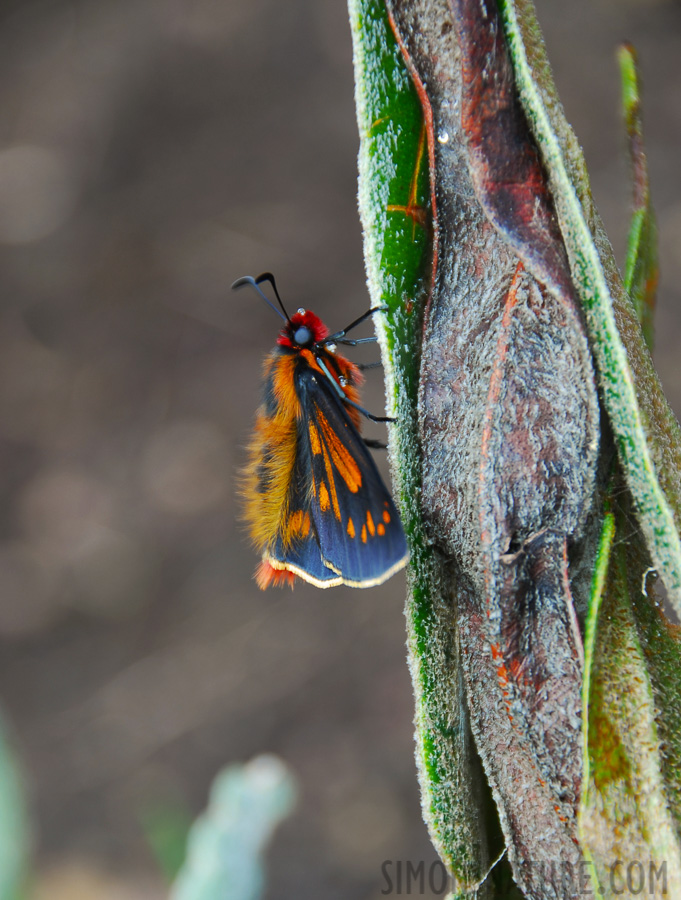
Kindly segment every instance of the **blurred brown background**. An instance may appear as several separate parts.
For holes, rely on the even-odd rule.
[[[379,898],[384,859],[435,860],[421,819],[413,759],[411,687],[405,663],[402,576],[373,591],[258,591],[250,578],[256,561],[238,524],[234,480],[258,401],[261,359],[274,342],[279,321],[257,297],[228,290],[233,278],[271,268],[290,307],[309,306],[338,328],[367,308],[356,197],[356,134],[349,26],[343,0],[5,0],[0,7],[0,454],[3,509],[0,548],[0,694],[27,777],[35,829],[40,898],[126,900],[165,896],[139,821],[145,811],[168,802],[199,812],[211,780],[222,765],[271,750],[286,759],[300,781],[301,805],[271,847],[269,898]],[[681,412],[681,6],[676,2],[541,1],[538,8],[563,101],[590,163],[595,196],[622,260],[627,221],[628,185],[620,122],[615,46],[624,37],[637,45],[645,80],[645,129],[663,247],[656,360],[671,403]],[[369,373],[366,403],[377,410],[382,402],[380,374]]]

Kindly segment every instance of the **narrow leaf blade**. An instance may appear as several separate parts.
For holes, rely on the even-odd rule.
[[[662,393],[633,304],[623,284],[611,248],[593,204],[583,156],[558,100],[533,8],[529,0],[499,0],[520,98],[548,173],[573,277],[581,296],[603,396],[628,485],[635,502],[640,525],[653,562],[663,580],[677,612],[681,613],[681,542],[678,531],[681,515],[681,430]]]

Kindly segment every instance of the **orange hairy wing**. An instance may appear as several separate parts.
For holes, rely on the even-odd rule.
[[[241,491],[244,501],[244,517],[254,544],[262,554],[274,545],[288,518],[288,501],[297,452],[297,422],[300,410],[294,378],[296,362],[296,355],[275,353],[268,357],[265,366],[264,401],[257,413],[253,436],[248,448],[248,462],[241,476]]]

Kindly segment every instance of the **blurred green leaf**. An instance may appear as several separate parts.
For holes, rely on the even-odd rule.
[[[168,882],[172,882],[178,874],[185,859],[187,839],[191,824],[191,817],[186,809],[178,804],[164,803],[146,807],[139,815],[147,840],[162,871]]]
[[[172,900],[256,900],[263,895],[264,881],[263,852],[278,824],[289,815],[294,805],[295,791],[293,780],[283,763],[274,756],[261,756],[244,765],[229,766],[218,775],[213,782],[207,811],[194,822],[189,834],[186,860],[174,884],[171,894]]]
[[[20,900],[24,899],[30,847],[28,820],[24,798],[22,778],[8,742],[4,727],[0,724],[0,900]]]

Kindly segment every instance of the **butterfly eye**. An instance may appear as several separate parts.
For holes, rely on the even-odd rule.
[[[297,328],[294,334],[294,341],[299,346],[305,346],[311,343],[313,339],[312,331],[307,326],[302,326]]]

